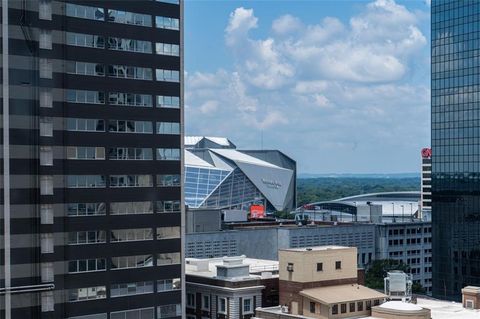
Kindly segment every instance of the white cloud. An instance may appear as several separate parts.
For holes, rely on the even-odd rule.
[[[217,110],[219,105],[219,102],[214,100],[208,100],[200,106],[200,112],[204,114],[211,114]]]
[[[257,23],[258,19],[253,15],[253,9],[247,9],[240,7],[230,14],[229,23],[225,30],[227,35],[226,40],[229,45],[234,45],[236,40],[240,40],[247,35],[250,29],[257,28]]]
[[[284,15],[273,21],[272,26],[272,30],[278,35],[286,35],[294,33],[302,29],[303,28],[303,24],[300,19],[291,15],[287,14],[288,15]]]
[[[309,25],[293,15],[283,15],[273,21],[270,35],[254,38],[249,31],[259,27],[262,22],[252,9],[238,8],[232,12],[225,30],[225,42],[234,59],[234,71],[230,72],[221,69],[213,73],[194,72],[186,75],[187,132],[194,134],[228,135],[240,145],[257,146],[259,130],[263,130],[270,148],[278,147],[298,160],[300,171],[339,171],[338,167],[344,165],[361,172],[362,166],[387,171],[389,166],[400,169],[416,162],[418,149],[428,142],[429,98],[428,79],[418,85],[407,84],[416,72],[429,73],[413,67],[415,62],[428,60],[428,45],[418,14],[391,0],[377,0],[368,4],[345,24],[335,17],[325,17],[317,24]],[[336,154],[329,157],[329,151]]]

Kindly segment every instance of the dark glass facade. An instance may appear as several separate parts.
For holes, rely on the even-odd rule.
[[[2,165],[0,289],[0,318],[97,319],[144,319],[177,318],[182,315],[182,216],[183,206],[182,183],[164,183],[182,176],[183,114],[182,3],[174,0],[111,0],[46,1],[3,0],[2,5],[2,93]]]
[[[433,295],[440,298],[460,300],[462,288],[467,285],[480,286],[480,2],[476,0],[432,0],[432,31],[432,107],[431,111],[432,125],[432,195],[433,257]]]

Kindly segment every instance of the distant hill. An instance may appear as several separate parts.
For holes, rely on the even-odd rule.
[[[397,177],[398,174],[376,176],[373,173],[373,177],[367,177],[364,175],[356,175],[354,176],[340,175],[333,177],[297,178],[297,206],[314,202],[332,200],[350,196],[370,193],[400,191],[420,191],[420,177],[413,174],[415,176]]]

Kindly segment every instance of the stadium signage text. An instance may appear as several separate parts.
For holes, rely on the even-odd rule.
[[[262,178],[262,181],[267,187],[272,188],[278,189],[283,186],[282,185],[280,182],[272,180],[269,180]]]

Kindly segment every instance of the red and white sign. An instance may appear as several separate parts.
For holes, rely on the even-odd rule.
[[[250,218],[253,219],[260,219],[265,217],[265,207],[262,205],[251,205],[250,208]]]
[[[432,149],[430,148],[423,148],[421,152],[422,156],[422,158],[431,158],[432,156]]]

